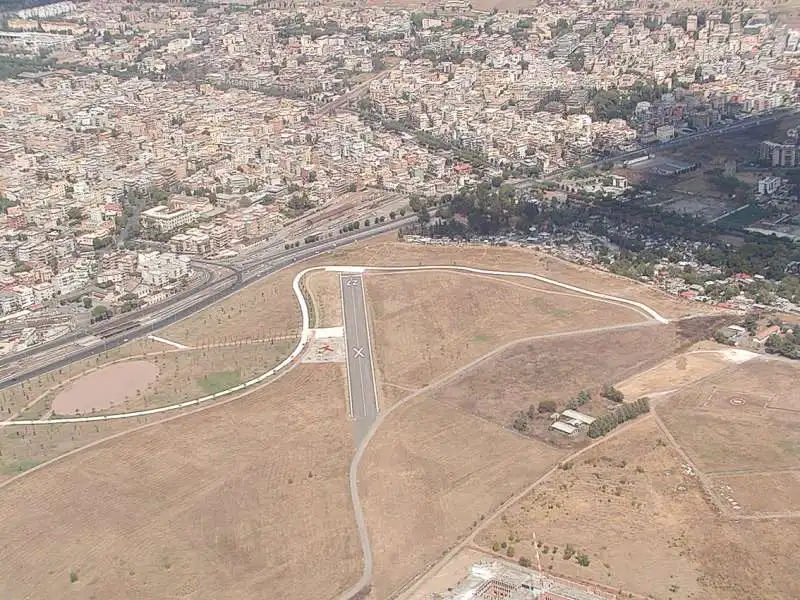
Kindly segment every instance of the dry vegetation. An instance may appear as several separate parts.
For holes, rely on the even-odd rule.
[[[279,589],[282,599],[332,598],[358,577],[362,561],[346,481],[352,443],[345,412],[345,384],[341,365],[298,366],[274,384],[241,400],[148,427],[64,458],[41,471],[29,473],[5,487],[0,508],[0,598],[113,598],[124,589],[127,597],[157,598],[178,597],[225,599],[272,597]]]
[[[399,242],[389,236],[375,239],[361,245],[331,253],[324,262],[328,264],[351,264],[385,266],[454,265],[537,274],[586,289],[642,302],[669,318],[698,314],[718,313],[716,309],[699,303],[679,300],[654,287],[638,283],[631,279],[587,267],[582,267],[551,256],[534,249],[511,247],[491,247],[475,245],[451,246],[432,246]],[[529,280],[515,279],[520,282],[528,284],[536,283]]]
[[[672,435],[698,468],[705,472],[750,470],[800,469],[800,394],[796,387],[798,366],[788,361],[759,358],[726,370],[717,375],[683,390],[658,409],[659,414]],[[769,408],[774,405],[781,408]]]
[[[332,327],[339,327],[343,325],[342,312],[342,304],[340,287],[339,274],[334,272],[316,271],[306,275],[305,284],[310,293],[315,315],[315,327],[321,328]]]
[[[665,393],[679,388],[728,368],[731,364],[731,360],[726,358],[727,347],[714,345],[707,343],[701,343],[697,347],[675,357],[670,358],[650,369],[642,371],[616,385],[627,397],[635,398],[648,395]]]
[[[598,415],[605,411],[609,403],[598,395],[604,383],[612,384],[663,360],[688,342],[684,332],[674,325],[653,325],[632,329],[573,335],[520,343],[495,355],[436,392],[433,397],[436,402],[456,407],[503,425],[509,424],[515,412],[547,400],[555,401],[559,410],[565,408],[566,402],[583,390],[592,392],[592,401],[580,409],[586,413]],[[552,443],[563,445],[573,441],[549,430],[549,414],[543,414],[531,423],[531,434]]]
[[[529,336],[642,321],[643,317],[633,310],[594,301],[590,298],[549,294],[549,286],[537,286],[536,290],[463,274],[446,272],[418,273],[368,274],[366,291],[372,318],[376,360],[381,381],[413,388],[422,386],[509,341]]]
[[[232,296],[188,318],[160,330],[157,335],[188,345],[206,345],[241,340],[263,339],[298,331],[300,327],[300,313],[297,301],[292,290],[292,280],[297,271],[302,270],[298,267],[281,271],[245,288]]]
[[[794,556],[800,547],[800,521],[731,523],[723,519],[711,508],[697,479],[685,473],[680,457],[664,439],[652,418],[644,418],[606,442],[586,452],[567,469],[562,469],[502,514],[477,539],[483,547],[504,552],[503,544],[514,546],[515,557],[535,558],[532,535],[536,532],[544,568],[558,574],[585,579],[641,594],[651,594],[655,599],[704,598],[715,600],[736,600],[740,598],[796,598],[800,593],[800,585],[794,575]],[[577,558],[582,552],[589,560],[588,566],[579,566]]]
[[[453,545],[502,502],[543,473],[556,462],[561,453],[543,444],[522,438],[496,425],[455,409],[443,410],[441,406],[427,399],[402,406],[389,416],[371,442],[361,464],[360,491],[372,542],[374,561],[373,595],[377,598],[383,598],[441,555],[442,551]]]

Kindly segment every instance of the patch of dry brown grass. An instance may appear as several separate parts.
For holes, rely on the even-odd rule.
[[[388,417],[367,448],[360,470],[360,492],[370,533],[374,560],[373,597],[383,598],[435,559],[470,531],[506,499],[547,470],[561,456],[561,452],[540,443],[522,438],[498,426],[452,408],[424,400],[401,407]]]
[[[538,290],[507,284],[502,281],[449,272],[387,274],[368,273],[365,279],[368,304],[372,319],[376,361],[381,381],[409,387],[420,387],[509,341],[529,336],[643,321],[643,317],[634,310],[596,302],[589,298],[551,294],[547,286]]]
[[[535,558],[532,533],[536,532],[544,568],[557,574],[584,579],[658,598],[684,598],[701,597],[716,600],[732,600],[743,597],[796,598],[800,587],[792,574],[791,555],[798,550],[799,522],[784,522],[786,533],[780,536],[780,523],[733,523],[722,519],[708,503],[697,479],[684,473],[679,455],[660,438],[660,431],[652,419],[644,419],[583,455],[567,470],[560,470],[509,509],[477,538],[480,544],[489,549],[512,538],[516,556]],[[566,544],[590,557],[589,567],[581,567],[574,557],[564,559]]]
[[[344,374],[340,365],[301,365],[273,384],[241,400],[149,427],[85,450],[26,475],[3,488],[0,506],[0,534],[4,541],[0,555],[0,597],[55,598],[67,593],[78,598],[114,598],[124,589],[127,595],[146,598],[186,596],[208,599],[270,597],[280,590],[281,598],[332,598],[358,578],[362,561],[347,485],[347,471],[353,443],[346,418]],[[74,571],[78,580],[70,584],[70,571]]]

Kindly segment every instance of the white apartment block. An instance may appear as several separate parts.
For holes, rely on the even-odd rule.
[[[160,205],[141,212],[141,220],[143,227],[148,228],[161,233],[165,233],[193,223],[197,220],[197,214],[192,211],[184,209],[171,210],[165,205]]]

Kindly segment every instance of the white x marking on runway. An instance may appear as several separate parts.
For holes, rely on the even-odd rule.
[[[363,347],[354,347],[353,350],[354,354],[354,358],[365,358],[364,349]]]

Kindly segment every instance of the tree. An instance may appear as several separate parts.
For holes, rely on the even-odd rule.
[[[82,298],[82,302],[85,308],[88,309],[92,307],[93,302],[91,297],[89,296],[85,296]]]
[[[512,426],[515,430],[519,432],[523,432],[527,431],[528,427],[528,419],[524,413],[519,413],[512,424]]]
[[[91,312],[91,316],[92,322],[96,322],[104,320],[110,318],[112,313],[106,306],[102,305],[98,305],[93,308]]]
[[[519,565],[525,568],[530,568],[532,564],[530,559],[527,557],[523,556],[519,558]]]
[[[79,207],[70,207],[67,212],[68,218],[72,221],[80,221],[83,217],[83,210]]]
[[[551,414],[557,411],[557,406],[555,401],[551,400],[546,400],[538,402],[538,413],[543,414]]]
[[[613,386],[609,384],[605,384],[602,391],[601,395],[606,398],[614,402],[621,403],[624,399],[624,394]]]

